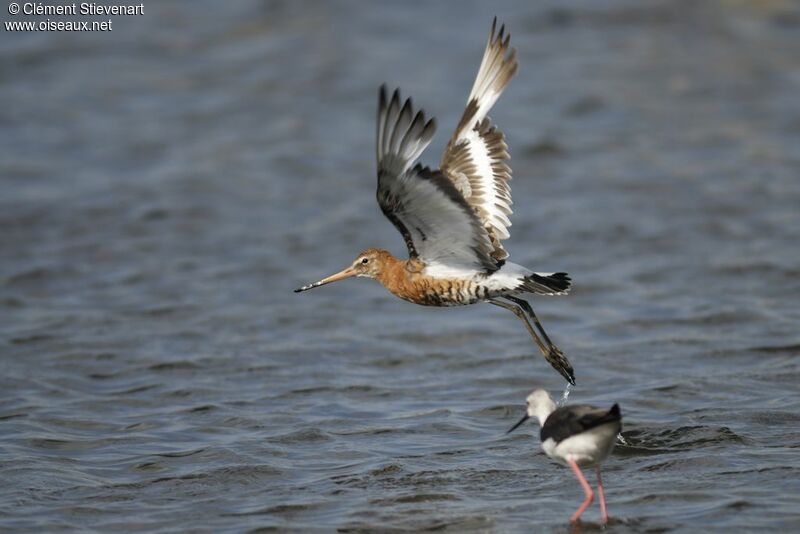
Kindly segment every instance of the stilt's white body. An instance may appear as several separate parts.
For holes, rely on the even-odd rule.
[[[551,458],[566,466],[570,460],[575,462],[581,467],[595,467],[604,461],[612,450],[616,442],[616,436],[618,432],[618,424],[609,423],[565,439],[557,443],[551,437],[542,443],[542,450]]]

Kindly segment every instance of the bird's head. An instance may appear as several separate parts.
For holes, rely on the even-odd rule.
[[[317,282],[303,286],[294,291],[299,292],[304,291],[324,285],[353,277],[364,277],[375,278],[379,275],[391,256],[389,252],[384,250],[371,248],[365,250],[359,254],[351,265],[345,269],[335,274],[325,278]]]
[[[539,421],[540,425],[543,425],[546,419],[556,409],[556,405],[546,390],[540,389],[536,389],[526,398],[526,414],[506,433],[509,433],[516,429],[531,417],[536,417]]]

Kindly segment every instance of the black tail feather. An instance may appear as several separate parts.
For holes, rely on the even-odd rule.
[[[520,289],[536,294],[551,295],[567,294],[571,287],[571,279],[567,273],[563,272],[559,272],[546,276],[535,273],[525,277]]]

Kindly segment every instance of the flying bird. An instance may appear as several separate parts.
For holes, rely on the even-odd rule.
[[[558,408],[546,390],[536,389],[527,398],[526,414],[508,432],[512,432],[531,417],[536,417],[541,425],[540,438],[542,448],[547,456],[571,468],[585,493],[585,500],[571,518],[572,523],[577,521],[594,500],[594,493],[582,472],[580,467],[595,467],[597,479],[602,524],[606,524],[608,518],[600,465],[610,453],[616,442],[616,438],[621,430],[621,412],[618,404],[614,404],[610,409],[603,409],[585,405],[566,406]]]
[[[510,310],[521,320],[546,360],[571,384],[575,384],[574,370],[564,353],[551,341],[530,305],[521,295],[565,295],[570,291],[571,279],[565,272],[539,273],[510,262],[502,241],[509,237],[511,206],[509,155],[504,135],[487,115],[517,71],[516,49],[509,49],[510,36],[502,25],[497,32],[495,18],[478,72],[462,116],[436,170],[416,162],[435,135],[435,119],[427,120],[423,110],[415,111],[410,98],[403,102],[398,89],[388,98],[385,85],[380,88],[377,121],[377,200],[383,213],[401,233],[408,249],[409,260],[398,259],[386,250],[371,248],[361,252],[350,266],[338,273],[295,290],[299,292],[356,276],[374,278],[400,299],[427,306],[458,306],[484,302]]]

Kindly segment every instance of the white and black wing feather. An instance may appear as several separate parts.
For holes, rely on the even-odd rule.
[[[434,171],[415,163],[430,142],[435,130],[435,120],[426,121],[423,111],[414,113],[410,98],[401,107],[399,91],[395,90],[391,99],[387,101],[386,88],[381,86],[377,123],[377,153],[378,175],[377,200],[384,214],[402,234],[412,258],[418,258],[428,264],[442,264],[483,271],[493,271],[497,269],[496,261],[490,256],[493,247],[486,230],[474,211],[451,181],[439,171]]]
[[[509,256],[500,242],[508,238],[512,203],[510,187],[511,170],[508,164],[509,155],[503,133],[493,126],[487,114],[517,71],[516,50],[509,49],[510,35],[506,35],[504,25],[496,34],[496,22],[495,18],[478,73],[468,99],[466,108],[458,125],[444,152],[441,163],[442,172],[450,179],[479,216],[492,242],[493,249],[491,254],[494,260],[501,261]]]

